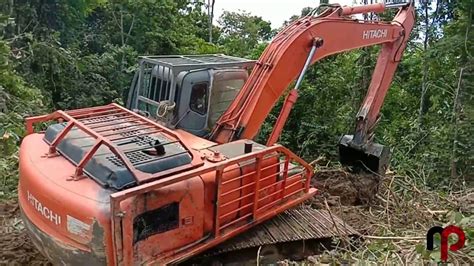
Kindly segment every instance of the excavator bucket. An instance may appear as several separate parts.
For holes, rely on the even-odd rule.
[[[339,143],[339,157],[341,164],[354,167],[358,169],[364,170],[368,172],[374,172],[381,175],[385,174],[385,172],[388,166],[390,158],[390,150],[389,148],[377,143],[371,143],[367,145],[361,146],[362,147],[351,144],[354,135],[344,135],[341,139]]]

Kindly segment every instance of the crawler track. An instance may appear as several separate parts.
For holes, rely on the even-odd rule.
[[[345,223],[339,218],[331,214],[325,210],[318,210],[303,206],[298,208],[290,209],[270,220],[251,229],[245,233],[227,241],[208,252],[204,256],[216,255],[237,250],[288,242],[316,239],[325,239],[342,236],[355,236],[359,234],[355,229]]]

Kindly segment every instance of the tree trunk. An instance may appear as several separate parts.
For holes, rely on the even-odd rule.
[[[424,14],[425,18],[424,19],[425,27],[423,45],[424,56],[423,57],[423,68],[422,83],[420,99],[419,113],[418,118],[418,125],[420,129],[423,124],[423,117],[427,110],[427,92],[428,88],[427,84],[428,80],[428,71],[429,71],[426,53],[427,53],[429,38],[429,32],[430,24],[429,26],[428,7],[428,3],[424,3]]]
[[[462,83],[462,79],[464,68],[461,68],[460,70],[458,83],[456,88],[453,106],[453,112],[452,116],[453,122],[453,132],[454,130],[452,146],[451,167],[451,179],[455,179],[458,177],[457,172],[457,153],[458,129],[458,110],[461,108],[458,108],[459,102],[459,97]]]
[[[213,20],[214,10],[215,0],[208,0],[208,23],[209,39],[209,43],[213,43],[212,34],[213,24],[212,26]]]
[[[14,8],[14,0],[9,0],[9,17],[12,17],[13,16]]]
[[[419,111],[418,120],[418,125],[420,129],[423,125],[423,119],[426,112],[427,112],[429,103],[428,98],[428,82],[429,78],[428,76],[429,72],[429,68],[427,56],[427,51],[429,47],[430,37],[430,31],[434,24],[436,19],[439,6],[439,0],[436,3],[436,9],[432,15],[432,19],[430,24],[429,15],[429,3],[427,2],[424,3],[424,14],[425,18],[424,19],[425,27],[423,45],[423,72],[422,79]]]

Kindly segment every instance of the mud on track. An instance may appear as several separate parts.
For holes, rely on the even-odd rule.
[[[25,230],[22,222],[19,216],[19,208],[17,202],[13,201],[9,201],[0,203],[0,265],[51,265],[35,248]]]

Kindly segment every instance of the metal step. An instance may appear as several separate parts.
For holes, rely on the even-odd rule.
[[[332,219],[329,212],[325,210],[318,210],[306,206],[302,206],[288,210],[281,214],[261,224],[256,226],[248,231],[229,240],[207,252],[202,256],[212,256],[232,251],[286,242],[315,239],[325,239],[343,236],[356,236],[360,235],[357,231],[345,223],[338,217],[332,214]]]

